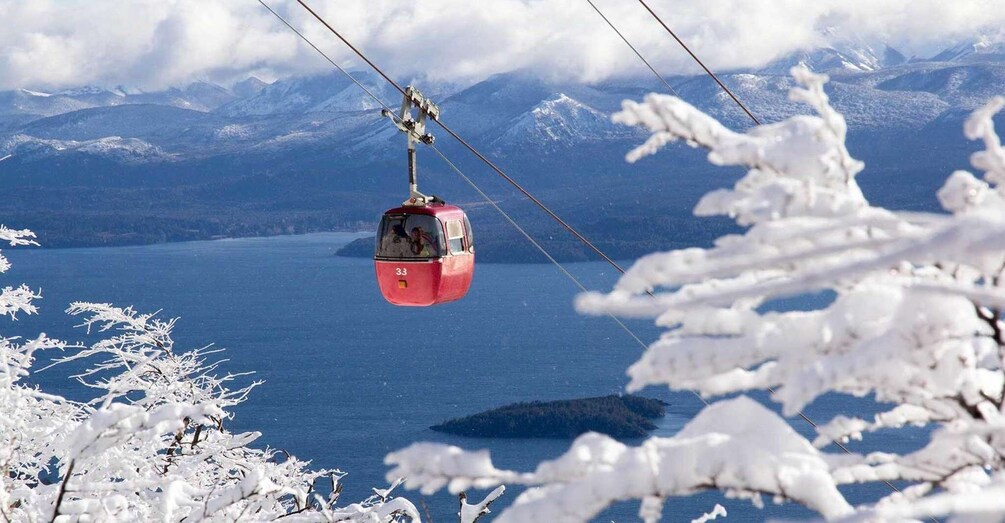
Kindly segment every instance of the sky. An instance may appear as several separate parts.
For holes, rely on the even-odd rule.
[[[156,90],[203,80],[226,84],[254,75],[268,81],[287,76],[329,71],[329,66],[255,0],[0,0],[0,89],[25,88],[51,90],[89,85]],[[386,70],[399,77],[419,76],[468,84],[498,73],[525,69],[552,80],[598,81],[613,77],[641,76],[646,69],[584,0],[304,0]],[[1005,41],[1005,0],[649,0],[649,4],[715,70],[757,67],[794,52],[823,46],[838,40],[892,45],[907,56],[928,57],[947,47],[983,38],[996,42]],[[662,74],[696,74],[698,68],[634,0],[594,0]],[[265,0],[311,39],[347,68],[360,69],[364,66],[294,0]]]

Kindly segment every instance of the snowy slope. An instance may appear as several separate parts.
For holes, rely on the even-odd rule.
[[[555,87],[547,84],[534,76],[522,73],[507,73],[493,76],[445,99],[440,105],[445,121],[456,122],[469,134],[497,137],[506,131],[508,123],[529,111],[544,100],[556,94]]]
[[[816,29],[820,39],[829,43],[819,48],[802,50],[776,60],[757,72],[763,74],[778,74],[787,75],[790,68],[797,65],[804,65],[816,72],[872,72],[906,63],[907,59],[904,55],[884,42],[867,40],[858,35],[845,33],[833,26],[824,26]]]
[[[625,128],[614,126],[610,121],[610,116],[561,93],[554,97],[541,102],[527,112],[514,119],[500,138],[491,143],[495,147],[551,146],[560,144],[571,145],[607,140],[615,136],[627,136],[633,134]]]
[[[232,86],[231,91],[238,98],[247,98],[256,95],[269,85],[269,84],[256,77],[252,76],[242,81],[238,82]]]
[[[87,141],[112,136],[142,139],[165,147],[179,149],[183,144],[197,145],[199,141],[209,138],[216,129],[225,125],[224,121],[209,113],[177,108],[169,105],[155,105],[151,104],[131,105],[116,106],[87,109],[36,120],[20,128],[18,133],[44,139]]]
[[[974,108],[987,102],[991,97],[1005,93],[1005,62],[999,63],[965,64],[933,64],[923,63],[906,67],[903,73],[877,84],[878,89],[888,91],[918,91],[931,93],[952,106]]]
[[[236,100],[238,96],[226,88],[206,82],[196,82],[184,88],[173,88],[158,92],[129,94],[126,98],[125,103],[136,104],[152,104],[163,105],[204,112],[211,111],[229,102]]]
[[[58,115],[89,108],[108,107],[131,104],[152,104],[206,112],[237,99],[238,95],[223,87],[205,82],[197,82],[182,88],[172,88],[164,91],[146,92],[124,88],[107,89],[93,86],[87,86],[51,92],[28,89],[22,89],[0,92],[0,115],[31,115],[39,118]],[[241,85],[246,90],[254,88],[246,84]]]
[[[797,65],[804,65],[814,71],[823,72],[837,71],[856,72],[870,72],[902,64],[907,61],[903,54],[889,46],[876,46],[865,44],[839,44],[807,51],[797,52],[772,62],[767,66],[757,71],[764,74],[787,74],[790,68]]]
[[[24,135],[16,135],[0,139],[0,157],[9,156],[24,162],[72,153],[81,153],[113,160],[130,165],[170,161],[175,158],[156,146],[138,139],[113,136],[83,141],[42,139]]]
[[[59,94],[46,93],[24,89],[0,92],[0,115],[24,114],[38,116],[51,116],[96,106],[95,104],[72,97]]]
[[[965,41],[946,49],[928,60],[937,62],[950,62],[1005,61],[1005,41],[987,36],[981,36],[972,40]]]
[[[365,110],[380,107],[339,72],[310,77],[299,77],[280,80],[270,85],[262,86],[252,95],[222,106],[216,111],[221,115],[232,117],[263,116],[285,114],[300,114],[314,112],[332,112]],[[376,95],[393,107],[399,105],[401,95],[383,80],[371,73],[354,73],[356,77]]]

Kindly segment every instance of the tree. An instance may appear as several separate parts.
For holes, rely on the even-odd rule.
[[[744,233],[720,237],[710,249],[693,248],[649,255],[637,261],[610,292],[579,295],[575,306],[583,313],[652,318],[667,331],[628,370],[630,392],[653,384],[694,391],[708,398],[765,389],[790,417],[824,394],[873,395],[877,402],[894,406],[870,419],[838,416],[821,426],[810,443],[771,410],[742,395],[718,401],[705,408],[673,438],[652,438],[635,448],[598,434],[581,435],[564,455],[527,473],[496,469],[487,452],[468,452],[447,445],[418,443],[387,456],[392,476],[407,476],[406,486],[430,493],[445,487],[455,492],[507,483],[530,487],[496,519],[501,522],[586,521],[617,500],[641,499],[640,516],[647,521],[659,520],[663,499],[715,488],[760,503],[763,496],[800,503],[829,520],[889,520],[949,515],[1005,520],[1005,341],[1001,313],[1005,305],[1005,155],[991,119],[1005,104],[1000,97],[974,112],[964,125],[967,138],[983,141],[985,149],[973,155],[972,166],[985,172],[982,180],[963,170],[951,174],[937,196],[948,214],[899,213],[870,205],[854,180],[864,167],[845,147],[846,121],[830,105],[823,88],[828,78],[797,67],[791,97],[816,111],[737,134],[678,98],[650,93],[641,103],[626,101],[614,121],[647,128],[652,136],[627,156],[632,162],[677,140],[706,149],[713,164],[743,166],[748,172],[731,187],[706,194],[694,208],[697,216],[727,215],[746,228]],[[866,436],[871,430],[931,425],[926,446],[912,453],[844,454],[832,444]],[[852,506],[839,491],[839,484],[905,481],[909,486],[868,506]],[[830,290],[834,300],[814,310],[773,312],[761,306],[774,299]]]
[[[108,304],[74,303],[67,312],[82,318],[87,331],[105,336],[90,345],[70,344],[41,335],[28,341],[0,336],[0,521],[216,521],[369,522],[419,521],[418,511],[407,499],[391,496],[398,482],[363,501],[343,507],[336,506],[344,473],[336,470],[310,470],[309,464],[279,450],[251,448],[259,433],[233,433],[224,428],[232,407],[242,402],[258,382],[232,388],[240,374],[218,374],[219,363],[209,360],[218,351],[205,348],[179,352],[170,336],[176,322]],[[55,360],[54,365],[82,359],[91,365],[75,378],[98,393],[90,402],[75,402],[25,384],[39,350],[60,349],[71,353]],[[34,314],[40,294],[23,285],[0,290],[0,313],[14,319],[19,314]],[[0,239],[14,246],[35,244],[31,231],[0,228]],[[317,489],[323,481],[330,486],[330,494],[322,498]],[[0,254],[0,274],[11,266]]]

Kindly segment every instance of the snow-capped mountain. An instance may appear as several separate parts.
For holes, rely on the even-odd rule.
[[[86,88],[50,93],[23,90],[0,93],[0,107],[6,105],[8,118],[0,127],[0,135],[30,137],[40,140],[89,141],[113,136],[141,140],[180,158],[195,159],[229,154],[252,155],[268,151],[272,156],[292,147],[320,147],[343,151],[347,157],[368,158],[392,142],[397,133],[380,118],[377,105],[340,73],[283,80],[268,84],[252,78],[229,89],[205,83],[154,93]],[[476,142],[501,152],[538,150],[556,151],[602,140],[632,140],[633,132],[610,123],[609,116],[625,98],[637,98],[660,87],[648,79],[612,81],[596,85],[554,84],[525,73],[501,74],[439,99],[444,120]],[[817,68],[833,67],[840,72],[829,86],[835,105],[845,114],[854,132],[920,128],[951,107],[975,107],[1005,86],[1005,63],[914,62],[891,65],[903,58],[892,50],[860,46],[819,49],[809,55]],[[776,121],[802,110],[785,96],[792,84],[788,76],[765,71],[722,75],[739,97],[765,121]],[[708,77],[675,78],[671,80],[680,96],[732,126],[749,126],[747,118]],[[374,74],[359,74],[360,81],[394,108],[399,94]]]
[[[972,40],[965,41],[944,50],[929,59],[929,61],[942,62],[970,62],[1005,61],[1005,40],[984,35]]]
[[[233,85],[231,91],[239,98],[248,98],[257,94],[267,87],[269,84],[256,77],[252,76]]]
[[[787,74],[791,67],[798,65],[804,65],[814,71],[871,72],[905,63],[907,59],[903,54],[891,47],[885,45],[881,47],[863,44],[839,43],[834,45],[806,51],[800,51],[774,61],[758,71],[764,74]]]
[[[172,88],[164,91],[146,92],[120,87],[109,89],[92,86],[88,86],[51,92],[28,89],[21,89],[9,91],[0,91],[0,119],[14,115],[31,115],[37,117],[48,117],[84,109],[125,105],[148,104],[169,106],[206,112],[238,98],[237,94],[223,87],[206,82],[197,82],[182,88]]]
[[[220,86],[206,82],[197,82],[180,89],[174,88],[159,92],[149,93],[139,93],[127,95],[125,102],[129,104],[146,103],[161,105],[166,105],[179,108],[200,111],[210,111],[239,97],[230,90]]]
[[[26,89],[0,92],[0,116],[27,115],[36,117],[51,116],[70,112],[95,106],[95,104],[70,96],[57,93],[48,93]]]
[[[991,97],[1005,93],[1005,61],[999,62],[975,63],[964,62],[932,63],[921,62],[896,74],[884,74],[882,80],[874,85],[877,89],[894,92],[901,91],[908,91],[932,93],[951,106],[972,109],[988,101]]]
[[[819,39],[827,44],[813,49],[805,49],[780,58],[758,71],[764,74],[778,74],[787,75],[792,66],[804,65],[814,71],[822,72],[826,71],[855,73],[872,72],[906,63],[907,59],[901,52],[882,41],[869,41],[857,35],[844,33],[835,27],[825,25],[817,29]]]
[[[299,77],[280,80],[270,85],[256,85],[257,90],[252,94],[219,107],[217,113],[230,117],[239,117],[296,114],[319,112],[343,112],[367,110],[380,107],[373,100],[363,94],[360,89],[342,74],[337,72],[311,77]],[[385,81],[374,73],[354,73],[355,77],[373,93],[392,107],[396,107],[400,102],[401,95]],[[246,88],[247,84],[242,84],[241,89]]]
[[[515,118],[501,136],[492,142],[493,147],[500,149],[508,147],[548,147],[565,144],[579,144],[609,139],[615,136],[623,136],[636,134],[629,129],[616,127],[611,124],[610,115],[571,98],[562,92],[557,95],[541,102],[528,111]]]
[[[267,84],[253,77],[229,89],[204,82],[151,94],[123,88],[107,89],[88,87],[49,93],[24,89],[0,94],[0,139],[10,141],[5,154],[13,154],[0,168],[28,168],[32,161],[73,153],[103,157],[115,163],[160,162],[198,166],[205,162],[226,166],[229,173],[240,165],[290,172],[307,163],[366,166],[381,158],[399,158],[387,152],[398,146],[398,133],[380,115],[377,105],[339,72],[311,77],[290,78]],[[612,124],[610,117],[624,99],[637,99],[663,87],[649,78],[611,80],[594,85],[549,82],[531,74],[519,72],[498,75],[462,89],[442,83],[424,90],[440,103],[442,119],[473,143],[501,158],[552,155],[557,163],[574,163],[580,146],[604,143],[608,151],[625,150],[639,139],[637,131]],[[993,56],[982,51],[949,62],[907,61],[896,50],[850,41],[776,63],[779,70],[801,62],[833,73],[828,90],[834,104],[846,116],[852,136],[912,132],[936,121],[949,110],[970,108],[1005,90],[1005,63],[993,60],[975,62],[972,56]],[[791,78],[766,70],[726,73],[721,76],[754,113],[769,123],[806,110],[787,98]],[[750,126],[750,121],[710,78],[698,76],[670,78],[679,96],[736,129]],[[394,108],[399,104],[399,93],[375,74],[360,73],[358,79]],[[455,147],[441,132],[439,145]],[[73,169],[72,162],[58,168]]]
[[[153,144],[134,138],[124,138],[116,136],[109,136],[91,140],[64,140],[44,139],[23,135],[14,135],[0,140],[0,157],[16,156],[22,159],[37,160],[76,153],[113,160],[126,165],[136,165],[154,162],[172,161],[174,157]]]

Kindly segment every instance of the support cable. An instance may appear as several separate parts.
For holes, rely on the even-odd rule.
[[[588,292],[587,288],[563,265],[558,261],[506,212],[501,208],[436,147],[433,145],[429,146],[466,182],[477,192],[519,232],[552,263],[563,273],[583,292]],[[614,321],[631,337],[635,340],[644,351],[648,349],[648,345],[627,326],[623,321],[612,314],[606,314]],[[701,396],[696,393],[699,399],[707,406],[708,404]]]
[[[671,94],[678,97],[681,97],[669,83],[650,63],[622,33],[594,3],[592,0],[586,0],[589,4],[596,12],[611,28],[649,69],[666,87]]]
[[[697,63],[701,66],[704,70],[732,99],[751,119],[756,125],[761,125],[760,121],[740,100],[704,63],[651,8],[644,0],[638,0],[642,5],[662,26],[693,59]]]

